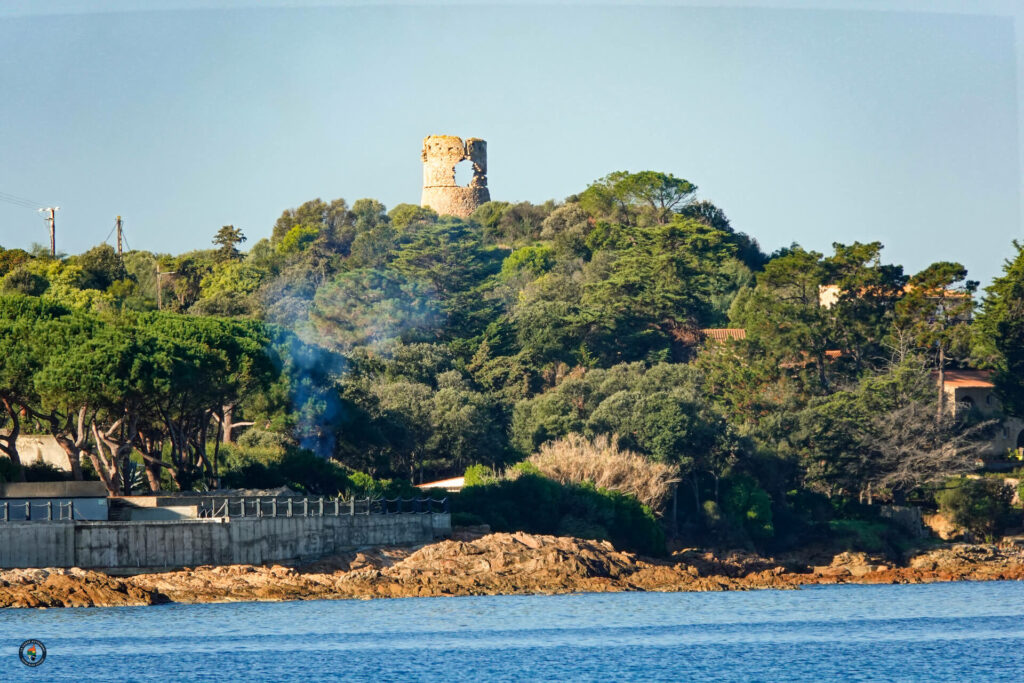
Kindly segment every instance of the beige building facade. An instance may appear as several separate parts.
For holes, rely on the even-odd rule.
[[[944,390],[948,410],[968,410],[975,409],[983,416],[990,417],[999,413],[1003,409],[995,392],[990,371],[967,370],[947,370],[944,374]],[[988,455],[994,458],[1015,457],[1019,458],[1024,452],[1024,420],[1013,417],[1004,418],[990,444]]]

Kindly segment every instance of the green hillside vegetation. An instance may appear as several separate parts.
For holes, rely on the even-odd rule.
[[[75,478],[99,477],[113,493],[284,484],[313,493],[411,491],[409,483],[460,475],[470,467],[480,485],[466,489],[457,507],[467,519],[488,519],[497,527],[599,536],[644,551],[663,549],[662,530],[683,539],[785,547],[878,521],[869,502],[910,500],[932,504],[948,480],[975,469],[980,446],[994,426],[970,411],[943,411],[931,372],[965,366],[991,368],[1007,413],[1024,417],[1024,246],[1013,243],[1003,275],[991,285],[968,323],[976,287],[960,264],[941,262],[913,275],[883,261],[882,243],[835,243],[829,255],[792,246],[767,255],[689,182],[666,173],[612,173],[560,203],[488,202],[465,221],[406,203],[387,209],[376,199],[313,201],[283,212],[267,238],[251,241],[234,225],[211,230],[211,249],[173,255],[130,250],[121,257],[106,243],[74,256],[52,258],[43,250],[0,249],[0,450],[11,458],[0,475],[24,478],[14,443],[18,433],[52,433],[68,454]],[[512,480],[499,475],[554,440],[604,436],[672,472],[671,495],[653,509],[616,489],[557,482],[533,472]],[[998,530],[975,520],[989,490],[959,485],[939,501],[988,535]],[[711,342],[702,328],[743,328],[746,338]],[[822,285],[839,287],[834,306],[818,305]],[[1000,511],[999,527],[1013,522]]]

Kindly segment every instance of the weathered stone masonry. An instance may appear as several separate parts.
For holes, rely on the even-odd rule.
[[[480,205],[490,200],[486,176],[487,170],[486,141],[472,137],[464,141],[457,136],[434,135],[424,138],[422,153],[424,176],[421,206],[433,208],[439,215],[449,215],[466,218]],[[457,186],[455,178],[455,165],[464,160],[472,161],[473,177],[468,187]]]

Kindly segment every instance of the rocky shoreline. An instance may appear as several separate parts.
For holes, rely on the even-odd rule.
[[[618,551],[606,542],[519,533],[497,533],[439,542],[417,548],[384,548],[335,557],[299,567],[245,565],[190,568],[171,572],[120,577],[78,569],[26,569],[0,570],[0,607],[25,608],[152,605],[171,602],[184,603],[342,599],[634,591],[712,591],[765,589],[794,589],[806,585],[853,583],[895,584],[969,580],[1024,580],[1024,550],[1018,546],[956,544],[919,552],[898,565],[863,553],[840,553],[823,565],[806,564],[806,558],[771,559],[737,551],[721,555],[694,549],[682,550],[662,561]]]

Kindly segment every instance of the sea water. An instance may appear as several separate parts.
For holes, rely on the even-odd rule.
[[[34,610],[0,610],[0,681],[311,681],[336,680],[437,681],[455,680],[724,681],[1024,681],[1024,582],[963,583],[883,586],[852,585],[808,587],[800,590],[709,593],[636,593],[396,599]],[[19,644],[30,637],[43,641],[49,654],[41,666],[29,669],[18,660]]]

